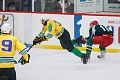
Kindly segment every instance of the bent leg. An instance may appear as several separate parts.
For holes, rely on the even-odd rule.
[[[102,36],[94,36],[92,39],[93,44],[103,44],[104,41]]]
[[[86,51],[87,54],[91,54],[93,42],[92,43],[92,38],[91,38],[87,40],[87,44]]]
[[[100,45],[104,48],[112,44],[113,42],[113,37],[109,34],[103,34],[102,38],[103,36],[103,44]]]

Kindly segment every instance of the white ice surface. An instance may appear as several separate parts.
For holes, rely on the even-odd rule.
[[[106,54],[106,58],[105,60],[101,60],[96,57],[96,56],[101,53],[96,52],[92,52],[90,63],[89,61],[88,64],[84,65],[81,61],[81,59],[77,57],[71,53],[70,53],[65,50],[58,50],[44,49],[32,48],[29,52],[31,55],[30,63],[25,65],[17,64],[15,66],[17,76],[17,80],[120,80],[120,53],[108,53]],[[16,54],[15,59],[17,59],[22,55],[17,55]]]

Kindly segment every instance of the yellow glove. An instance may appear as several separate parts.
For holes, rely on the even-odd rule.
[[[29,63],[30,55],[28,54],[24,54],[24,56],[23,54],[21,58],[20,61],[21,59],[21,64],[24,65],[24,64]]]

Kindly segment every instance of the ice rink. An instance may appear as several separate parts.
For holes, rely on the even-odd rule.
[[[31,55],[30,63],[25,65],[24,66],[20,64],[16,64],[15,67],[17,75],[17,80],[120,80],[120,53],[108,53],[106,54],[106,58],[105,60],[101,60],[96,57],[96,56],[101,53],[96,52],[92,52],[91,59],[86,65],[82,63],[80,58],[77,57],[71,53],[70,53],[65,50],[60,50],[46,49],[32,48],[29,52]],[[17,59],[22,55],[17,55],[16,54],[15,59]]]

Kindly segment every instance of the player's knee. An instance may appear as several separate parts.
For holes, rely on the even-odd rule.
[[[66,46],[66,49],[70,52],[75,48],[72,46]]]
[[[63,42],[65,49],[67,49],[70,53],[74,48],[74,47],[71,42],[72,41],[67,41],[69,42]]]
[[[66,49],[70,52],[75,48],[73,47],[66,47]]]

